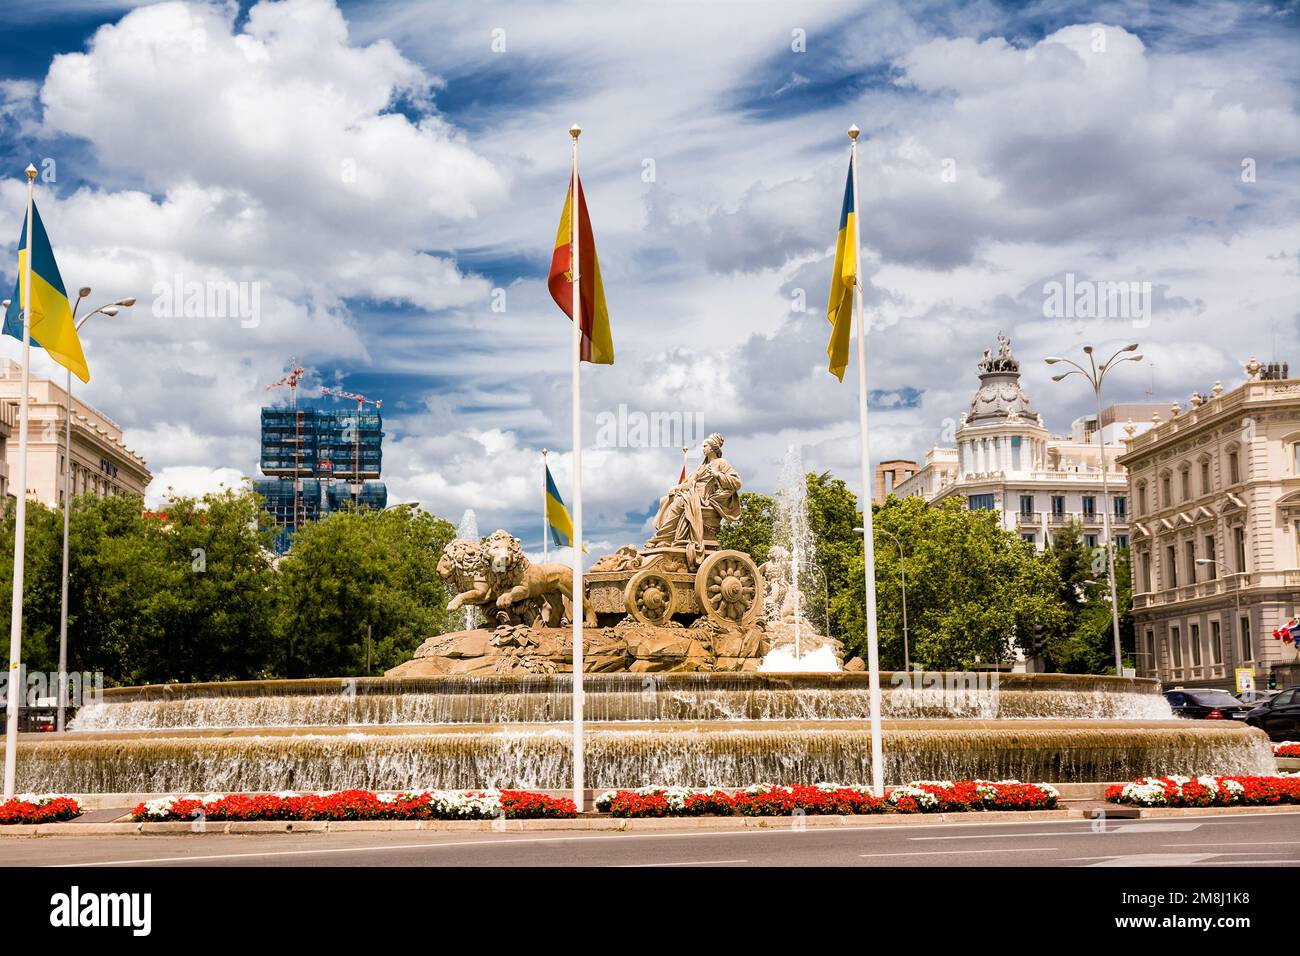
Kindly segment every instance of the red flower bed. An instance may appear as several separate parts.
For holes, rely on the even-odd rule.
[[[382,795],[366,790],[355,789],[323,794],[239,794],[217,795],[212,799],[189,798],[166,798],[137,805],[132,812],[133,820],[150,822],[189,821],[201,818],[216,821],[413,820],[436,819],[509,819],[570,818],[577,815],[573,801],[522,791],[427,791]]]
[[[17,824],[34,824],[67,821],[79,816],[82,811],[74,799],[64,796],[29,798],[12,798],[0,804],[0,825]]]
[[[878,813],[885,809],[885,802],[858,788],[796,785],[792,787],[752,788],[735,796],[735,807],[740,814],[748,816],[786,816],[799,812],[810,815],[837,815]]]
[[[1292,742],[1284,742],[1273,746],[1275,756],[1282,757],[1293,757],[1300,758],[1300,743]]]
[[[1133,783],[1108,787],[1104,796],[1108,802],[1153,807],[1262,806],[1300,804],[1300,776],[1221,776],[1192,778],[1179,777],[1141,778]]]

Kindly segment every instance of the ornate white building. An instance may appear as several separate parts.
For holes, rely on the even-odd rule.
[[[1173,406],[1154,427],[1132,441],[1122,459],[1129,473],[1132,502],[1134,602],[1138,674],[1184,685],[1235,688],[1235,671],[1250,670],[1261,688],[1275,667],[1297,663],[1297,647],[1274,638],[1273,632],[1300,611],[1300,379],[1288,377],[1287,366],[1262,366],[1253,359],[1246,369],[1249,381],[1225,393],[1217,383],[1209,396],[1193,395],[1189,409]]]
[[[1072,522],[1080,522],[1088,546],[1100,546],[1104,533],[1104,498],[1097,431],[1105,442],[1113,513],[1111,528],[1118,548],[1129,544],[1129,502],[1124,470],[1115,461],[1126,449],[1120,434],[1122,418],[1146,423],[1132,426],[1134,434],[1150,426],[1150,416],[1158,406],[1135,405],[1111,406],[1103,410],[1100,424],[1093,414],[1074,421],[1069,435],[1052,436],[1020,384],[1020,366],[1005,337],[1000,336],[997,354],[987,350],[978,365],[980,384],[955,433],[956,447],[934,447],[927,451],[924,465],[916,474],[895,486],[897,496],[919,495],[931,503],[958,496],[971,508],[997,512],[1004,529],[1016,531],[1041,550],[1049,544],[1059,529]]]

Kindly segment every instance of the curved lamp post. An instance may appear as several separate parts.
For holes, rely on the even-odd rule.
[[[59,653],[56,731],[60,733],[65,731],[67,696],[67,633],[69,578],[69,540],[71,493],[71,437],[73,425],[72,416],[72,375],[70,369],[66,373],[65,397],[66,401],[63,510],[63,530]],[[90,287],[81,287],[72,314],[78,332],[93,315],[101,314],[110,317],[117,315],[122,308],[130,308],[137,300],[132,297],[105,304],[88,313],[77,322],[77,312],[82,300],[91,294]]]
[[[1104,500],[1103,511],[1104,531],[1112,612],[1112,620],[1116,675],[1121,677],[1123,670],[1111,529],[1111,502],[1108,482],[1105,444],[1101,418],[1101,388],[1105,373],[1120,363],[1141,361],[1142,356],[1135,353],[1139,345],[1131,344],[1120,349],[1104,362],[1097,364],[1092,346],[1085,346],[1083,350],[1088,359],[1089,367],[1085,368],[1072,360],[1059,357],[1046,357],[1045,363],[1051,365],[1062,363],[1072,366],[1072,370],[1052,376],[1052,381],[1057,382],[1076,374],[1085,378],[1093,388],[1096,403],[1097,427]]]

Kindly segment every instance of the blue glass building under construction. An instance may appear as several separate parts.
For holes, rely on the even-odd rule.
[[[387,487],[379,480],[382,467],[382,419],[380,410],[281,406],[261,409],[261,445],[260,468],[265,478],[254,482],[255,491],[264,498],[263,506],[282,530],[276,540],[276,552],[283,553],[289,548],[294,533],[305,524],[339,510],[355,506],[381,509],[387,506]]]

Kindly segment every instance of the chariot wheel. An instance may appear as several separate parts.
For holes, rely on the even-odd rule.
[[[763,588],[761,574],[749,555],[736,550],[722,550],[712,554],[703,561],[696,575],[695,592],[701,606],[710,620],[725,627],[748,627],[754,621],[760,606]]]
[[[625,591],[625,600],[628,613],[639,622],[650,625],[661,626],[666,625],[677,610],[672,585],[667,576],[651,567],[637,572],[628,582]]]

